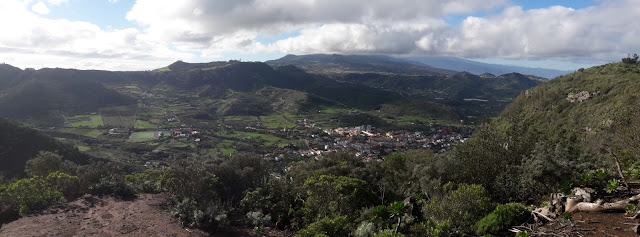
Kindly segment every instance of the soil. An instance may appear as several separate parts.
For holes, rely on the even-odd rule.
[[[556,222],[548,223],[547,225],[537,228],[532,236],[591,236],[596,237],[618,236],[622,237],[627,236],[638,236],[635,231],[634,228],[640,224],[640,219],[627,219],[623,213],[574,213],[569,220],[562,220],[560,217]]]
[[[271,236],[280,237],[293,236],[293,234],[267,229],[263,235],[257,235],[253,229],[241,228],[232,228],[217,230],[211,234],[201,230],[182,227],[179,220],[173,217],[170,212],[173,208],[168,205],[169,199],[168,194],[139,194],[135,200],[123,200],[112,197],[96,197],[88,195],[72,202],[52,207],[40,214],[21,218],[0,227],[0,237],[19,236],[23,237],[34,236],[54,236],[58,237],[75,236],[96,236],[100,237],[115,236],[170,236],[174,237],[207,236],[233,237],[238,236]]]

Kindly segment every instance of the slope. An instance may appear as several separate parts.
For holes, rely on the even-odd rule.
[[[78,164],[88,164],[91,157],[78,151],[74,146],[62,143],[35,130],[17,124],[4,118],[0,118],[0,147],[0,173],[4,173],[6,177],[24,176],[24,168],[26,161],[36,156],[39,151],[52,151],[62,155],[64,159],[73,161]]]
[[[44,117],[61,112],[69,113],[84,112],[95,112],[98,108],[106,106],[125,105],[136,103],[134,99],[123,95],[115,91],[108,89],[98,81],[105,81],[102,83],[116,83],[102,77],[103,73],[88,71],[82,71],[67,69],[42,69],[40,70],[25,70],[18,74],[1,74],[0,81],[8,81],[12,82],[0,94],[0,116],[4,116],[16,118]]]
[[[583,182],[578,178],[602,168],[616,174],[614,162],[617,158],[621,163],[621,168],[628,174],[639,167],[640,155],[639,142],[640,126],[639,109],[637,105],[640,101],[640,65],[616,63],[591,68],[565,76],[539,86],[518,97],[515,102],[506,108],[500,116],[474,134],[474,138],[456,151],[455,158],[460,165],[462,179],[471,183],[480,183],[487,186],[497,195],[510,199],[521,200],[540,194],[551,192],[565,184]],[[479,172],[490,173],[495,175],[477,176]],[[474,164],[463,169],[464,164]]]

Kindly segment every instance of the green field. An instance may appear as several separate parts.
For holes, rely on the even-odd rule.
[[[77,129],[70,128],[66,129],[62,129],[56,130],[60,132],[73,134],[82,136],[95,138],[103,134],[105,132],[101,130],[89,129]]]
[[[105,126],[111,127],[115,127],[130,128],[134,125],[134,116],[103,116],[103,121]]]
[[[228,155],[232,154],[236,152],[236,150],[231,148],[232,149],[220,148],[221,153],[224,155]]]
[[[257,140],[263,140],[263,145],[268,146],[276,145],[282,147],[287,145],[288,141],[277,137],[272,135],[256,133],[231,131],[233,132],[225,131],[222,131],[214,133],[218,136],[228,138],[234,138],[240,140],[250,139]]]
[[[153,131],[151,132],[139,132],[133,133],[130,137],[131,140],[134,141],[144,141],[151,140],[155,139],[157,131]]]
[[[300,118],[287,114],[283,114],[281,115],[276,115],[264,117],[261,118],[264,127],[268,129],[289,128],[295,128],[296,124],[294,122],[295,120]]]
[[[136,129],[157,129],[158,127],[158,126],[147,121],[141,120],[137,120],[134,127]]]
[[[90,147],[84,146],[77,146],[78,150],[82,152],[86,152],[86,151],[90,150]]]
[[[103,120],[101,115],[91,115],[87,116],[76,116],[71,119],[79,119],[84,121],[72,123],[71,125],[74,127],[80,127],[95,128],[99,126],[103,126],[104,125]]]

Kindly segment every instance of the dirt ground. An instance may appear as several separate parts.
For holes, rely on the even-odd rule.
[[[118,200],[112,197],[100,198],[88,196],[72,202],[54,207],[39,215],[26,217],[4,225],[0,229],[0,236],[121,236],[208,236],[208,234],[198,230],[182,228],[177,219],[172,217],[167,208],[168,196],[163,194],[140,194],[137,199],[130,201]]]
[[[574,213],[570,219],[566,220],[559,219],[556,221],[541,227],[537,228],[532,236],[586,236],[600,237],[617,236],[621,237],[630,236],[639,236],[634,231],[634,227],[640,224],[640,220],[636,219],[626,219],[623,213]]]
[[[174,237],[203,236],[233,237],[240,236],[258,236],[252,229],[242,228],[231,228],[210,233],[196,229],[184,228],[177,219],[170,214],[171,207],[167,204],[170,197],[166,194],[139,194],[135,200],[121,200],[111,197],[100,197],[86,196],[72,202],[53,207],[40,214],[21,218],[0,227],[0,237],[10,237],[19,236],[23,237],[34,236],[76,237],[85,236],[109,237],[114,236],[170,236]],[[288,237],[294,234],[276,231],[268,229],[262,236]]]

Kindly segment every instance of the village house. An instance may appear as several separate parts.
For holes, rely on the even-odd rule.
[[[180,137],[187,137],[196,136],[200,134],[199,131],[196,130],[192,128],[176,128],[178,129],[173,129],[171,132],[172,136],[177,138]]]

